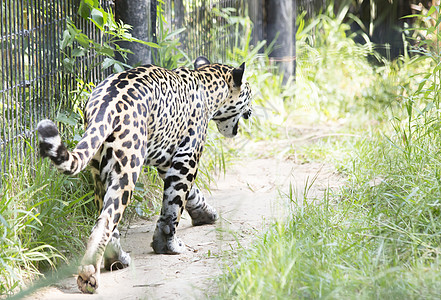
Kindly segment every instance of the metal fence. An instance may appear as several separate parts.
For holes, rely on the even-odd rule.
[[[119,43],[121,47],[130,49],[134,53],[128,55],[128,62],[133,65],[151,63],[155,63],[165,67],[176,67],[177,60],[181,64],[193,60],[199,56],[204,55],[214,62],[226,62],[228,52],[237,46],[239,42],[237,33],[245,26],[238,24],[245,19],[237,18],[245,16],[245,4],[250,0],[146,0],[140,1],[120,0],[115,2],[115,14],[125,23],[133,26],[133,33],[136,37],[160,44],[162,49],[152,49],[145,45],[123,42]],[[180,43],[178,47],[182,52],[170,51],[169,51]],[[181,29],[185,30],[178,35],[174,34]],[[187,59],[181,58],[184,52]]]
[[[13,169],[19,169],[22,162],[35,157],[32,153],[36,144],[34,129],[37,122],[44,118],[54,118],[56,111],[65,100],[70,90],[74,89],[76,84],[74,77],[64,72],[62,66],[62,61],[65,55],[60,48],[60,40],[68,20],[73,20],[88,35],[98,40],[101,38],[88,23],[76,17],[79,1],[75,0],[2,0],[0,11],[0,114],[0,172],[2,176]],[[98,81],[109,75],[97,68],[92,73],[91,81]],[[86,66],[91,57],[86,57],[76,63]]]
[[[179,36],[182,43],[182,48],[190,58],[194,59],[200,55],[204,55],[216,62],[226,62],[229,50],[231,52],[237,44],[236,38],[239,37],[238,30],[239,32],[238,22],[231,22],[236,18],[245,16],[245,0],[202,0],[198,1],[168,0],[166,4],[167,20],[170,20],[174,29],[185,28],[185,31]]]
[[[55,118],[57,111],[69,109],[69,92],[77,88],[75,76],[64,70],[62,64],[66,55],[60,47],[60,42],[69,19],[88,36],[98,42],[105,37],[96,32],[92,24],[77,15],[80,0],[2,0],[0,11],[0,154],[0,174],[2,178],[14,170],[20,170],[22,162],[35,159],[36,148],[35,125],[44,118]],[[211,58],[221,62],[225,61],[228,51],[234,44],[234,28],[229,28],[224,14],[237,15],[244,10],[244,0],[163,0],[165,18],[172,28],[186,27],[185,31],[178,37],[182,42],[182,51],[187,53],[193,61],[197,56],[210,54]],[[84,72],[88,72],[90,82],[97,83],[109,75],[112,70],[102,70],[99,65],[91,64],[96,54],[90,53],[76,62]],[[106,9],[113,9],[112,1],[100,1]],[[157,0],[146,0],[156,8]],[[153,31],[150,41],[154,41],[155,36]]]

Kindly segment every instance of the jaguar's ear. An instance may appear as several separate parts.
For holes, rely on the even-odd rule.
[[[210,62],[207,58],[203,56],[199,56],[195,61],[194,63],[194,67],[195,69],[199,69],[201,67],[205,65],[207,65],[211,64]]]
[[[233,69],[232,73],[234,84],[236,87],[240,87],[242,83],[242,80],[245,68],[245,62],[241,64],[239,68],[237,68]]]

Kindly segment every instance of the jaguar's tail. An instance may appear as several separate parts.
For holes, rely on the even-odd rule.
[[[85,168],[101,146],[102,144],[110,133],[100,135],[100,134],[93,136],[86,131],[85,134],[74,150],[69,151],[63,143],[56,125],[51,121],[46,119],[38,123],[37,127],[40,151],[40,155],[43,157],[49,157],[54,163],[59,170],[66,174],[76,174]]]

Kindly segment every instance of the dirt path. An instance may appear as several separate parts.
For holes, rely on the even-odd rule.
[[[314,184],[310,190],[308,195],[321,197],[327,188],[341,185],[341,180],[330,167],[316,163],[296,164],[293,159],[279,160],[274,158],[250,159],[238,161],[227,172],[226,176],[219,179],[216,187],[208,197],[221,215],[218,224],[198,227],[191,226],[189,215],[184,215],[178,229],[178,235],[187,245],[188,251],[181,255],[155,255],[150,247],[155,221],[138,221],[131,225],[127,231],[122,233],[123,237],[122,244],[126,251],[130,252],[133,263],[128,269],[112,272],[102,271],[100,286],[96,295],[81,295],[77,289],[75,278],[68,278],[55,286],[38,291],[29,299],[179,299],[200,299],[215,292],[213,279],[220,274],[222,266],[237,247],[247,247],[252,241],[255,234],[265,229],[274,218],[282,218],[288,210],[288,205],[279,194],[288,191],[290,183],[300,196],[304,190],[305,184],[317,176]]]

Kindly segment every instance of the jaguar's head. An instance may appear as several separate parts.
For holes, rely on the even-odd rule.
[[[240,85],[239,92],[232,94],[225,104],[218,109],[213,116],[212,120],[216,123],[218,129],[221,134],[227,137],[232,137],[236,136],[238,132],[239,122],[241,118],[247,119],[251,116],[252,112],[251,103],[251,90],[249,85],[246,81]]]
[[[241,118],[247,119],[252,115],[251,100],[251,90],[249,84],[243,80],[243,77],[245,69],[245,62],[237,68],[235,68],[222,65],[221,69],[223,73],[223,77],[228,85],[228,95],[221,105],[214,113],[211,119],[215,122],[220,133],[227,137],[232,137],[236,136],[238,132],[239,122]],[[208,59],[201,57],[195,61],[195,68],[197,69],[209,63]]]

